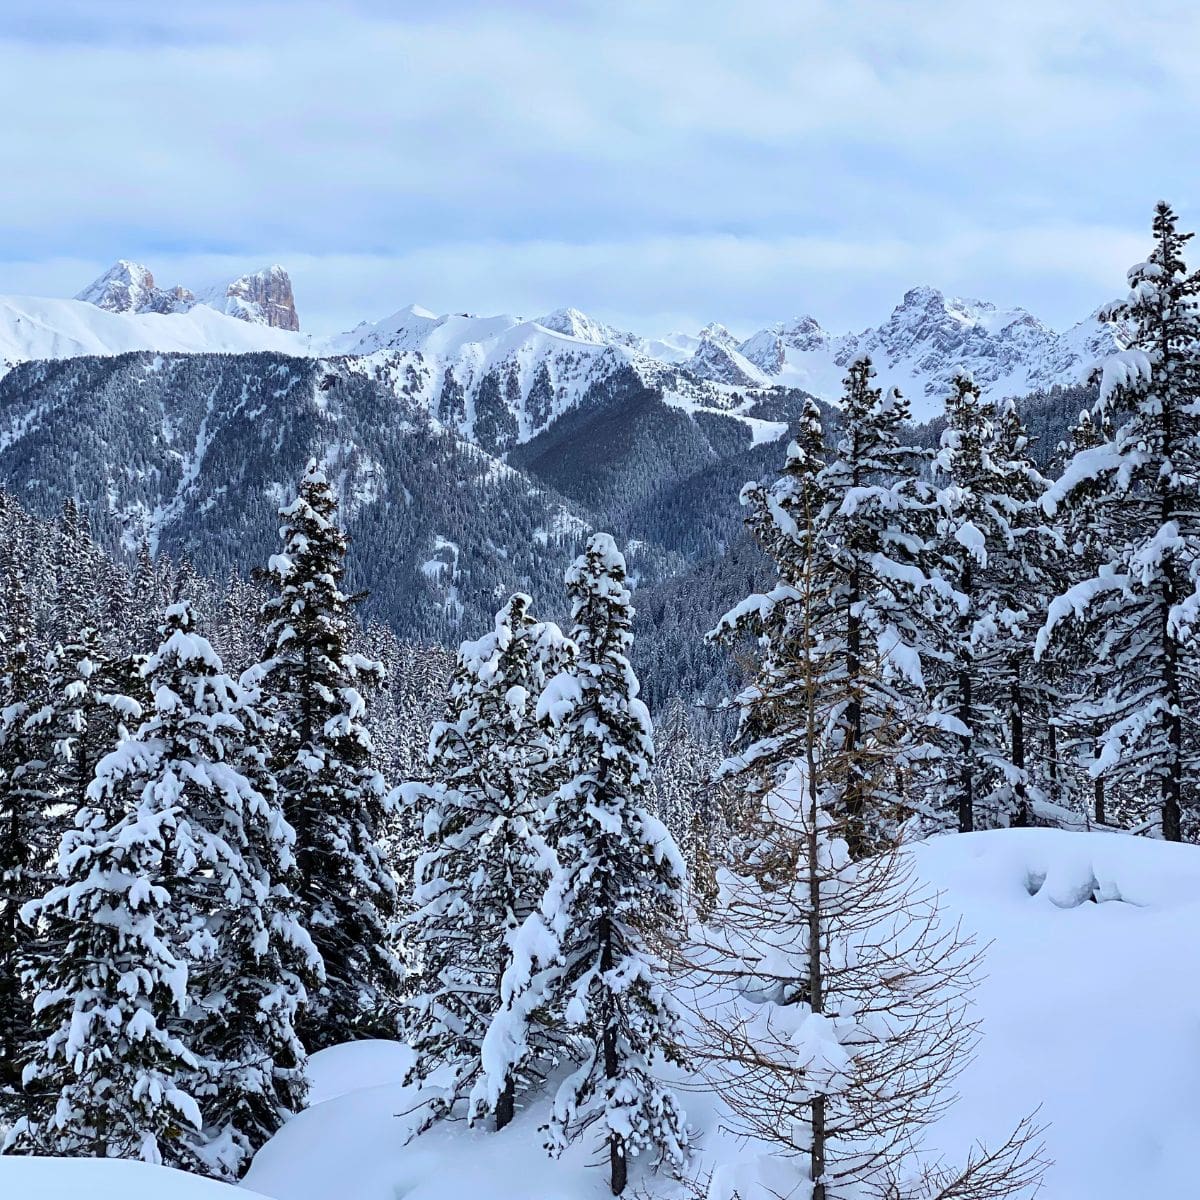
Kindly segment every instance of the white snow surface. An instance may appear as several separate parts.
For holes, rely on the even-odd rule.
[[[943,836],[913,848],[919,879],[943,892],[943,914],[987,947],[976,1002],[982,1037],[975,1060],[958,1081],[959,1101],[930,1133],[929,1149],[957,1162],[977,1139],[997,1144],[1020,1117],[1039,1107],[1051,1166],[1045,1178],[1044,1200],[1127,1200],[1131,1196],[1181,1200],[1195,1194],[1193,1149],[1200,1124],[1200,1020],[1194,1007],[1200,960],[1200,848],[1114,834],[1030,829]],[[586,1140],[554,1161],[542,1149],[546,1101],[530,1104],[502,1134],[449,1121],[406,1144],[416,1093],[401,1084],[411,1053],[399,1043],[368,1041],[331,1048],[313,1056],[311,1106],[288,1123],[258,1155],[241,1190],[137,1162],[0,1158],[0,1196],[49,1200],[250,1200],[532,1200],[597,1200],[607,1194],[605,1172],[594,1165],[594,1147]],[[721,1132],[722,1112],[715,1096],[689,1088],[680,1095],[699,1137],[698,1170],[767,1177],[771,1168],[753,1163],[761,1151]],[[644,1175],[635,1163],[630,1186],[673,1200],[682,1195],[668,1179]]]
[[[1031,829],[944,836],[914,848],[919,878],[943,892],[944,920],[958,920],[987,949],[976,1003],[983,1033],[976,1058],[958,1082],[959,1101],[931,1132],[930,1149],[958,1162],[978,1139],[997,1144],[1019,1119],[1039,1106],[1051,1168],[1045,1178],[1045,1200],[1125,1200],[1132,1195],[1178,1200],[1194,1194],[1193,1142],[1200,1125],[1200,1091],[1194,1085],[1200,1056],[1200,1021],[1194,1003],[1200,960],[1200,848],[1110,834]],[[543,1101],[530,1106],[501,1134],[448,1122],[405,1145],[406,1113],[416,1097],[400,1083],[408,1060],[403,1047],[371,1042],[329,1050],[313,1058],[316,1104],[285,1127],[257,1157],[245,1185],[278,1200],[530,1200],[579,1200],[606,1195],[604,1171],[590,1164],[594,1148],[584,1143],[554,1162],[542,1150]],[[721,1132],[720,1102],[688,1088],[680,1095],[699,1137],[701,1173],[718,1166],[749,1166],[759,1151]],[[644,1182],[655,1196],[680,1196],[670,1181],[634,1172],[631,1189]]]
[[[382,1040],[364,1040],[331,1047],[310,1056],[309,1067],[311,1086],[308,1101],[309,1109],[359,1090],[400,1082],[411,1065],[413,1056],[408,1046],[398,1042]]]
[[[0,1195],[6,1200],[265,1200],[248,1189],[204,1178],[171,1168],[126,1160],[61,1159],[6,1156],[0,1159]]]

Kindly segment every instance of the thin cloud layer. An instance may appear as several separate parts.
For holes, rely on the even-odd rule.
[[[0,291],[74,291],[117,255],[145,260],[165,282],[195,283],[278,259],[291,269],[306,326],[337,329],[415,300],[435,308],[536,312],[571,303],[628,326],[717,319],[742,329],[807,310],[832,327],[859,327],[876,321],[915,282],[1025,306],[1059,325],[1079,318],[1119,287],[1123,268],[1141,251],[1151,203],[1166,194],[1187,214],[1195,207],[1195,172],[1186,149],[1200,111],[1200,13],[1188,6],[1093,3],[1014,3],[988,13],[947,3],[573,4],[275,4],[10,3],[0,44],[0,88],[10,186],[0,194]]]

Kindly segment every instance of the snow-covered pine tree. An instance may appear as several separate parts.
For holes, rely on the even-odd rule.
[[[428,1111],[427,1126],[466,1097],[468,1122],[493,1113],[497,1130],[511,1122],[517,1097],[541,1080],[562,1054],[563,1033],[551,1023],[530,1019],[543,1002],[538,980],[555,960],[556,947],[538,912],[556,862],[544,838],[543,798],[556,784],[550,736],[534,717],[534,704],[548,682],[567,664],[573,650],[556,625],[537,621],[530,612],[531,598],[518,592],[498,611],[492,632],[460,646],[449,692],[446,719],[434,727],[429,750],[434,782],[405,785],[405,801],[421,808],[426,849],[417,862],[409,944],[420,967],[421,991],[411,999],[405,1033],[416,1055],[410,1078],[424,1081],[435,1072],[446,1077]]]
[[[145,892],[108,902],[138,909],[136,937],[109,952],[136,965],[138,954],[155,956],[146,971],[163,973],[170,995],[151,987],[143,998],[152,1062],[169,1062],[184,1100],[163,1144],[158,1126],[151,1157],[232,1179],[305,1098],[305,1053],[293,1028],[307,979],[319,972],[317,952],[296,919],[296,903],[287,886],[293,838],[276,801],[254,703],[225,675],[208,641],[195,634],[188,604],[168,607],[159,648],[145,663],[154,706],[135,734],[102,760],[60,854],[60,872],[68,882],[31,907],[41,936],[26,976],[41,997],[58,997],[39,1017],[44,1036],[29,1073],[36,1092],[58,1086],[57,1116],[42,1115],[26,1127],[18,1145],[86,1146],[106,1129],[86,1101],[108,1095],[103,1079],[71,1080],[71,1038],[64,1043],[63,1022],[92,1020],[114,1043],[113,1052],[140,1064],[142,1050],[121,1040],[119,1028],[105,1027],[92,1009],[117,983],[65,963],[77,947],[103,944],[103,936],[72,925],[104,920],[104,893],[131,887],[119,874],[110,881],[79,877],[121,852],[108,842],[129,840],[135,854],[126,871],[142,871]],[[126,1128],[112,1154],[131,1156],[133,1134]],[[137,703],[105,695],[99,702],[125,713]],[[77,915],[71,907],[80,892],[95,906]],[[124,1115],[131,1127],[147,1115],[135,1106]],[[152,841],[139,849],[138,839],[148,830]]]
[[[694,730],[688,707],[680,697],[672,696],[658,725],[655,736],[656,752],[647,799],[649,808],[664,824],[683,854],[687,870],[690,903],[702,908],[711,901],[716,889],[714,864],[718,845],[725,831],[729,802],[728,789],[713,777],[724,756],[716,742],[705,742]]]
[[[289,887],[295,835],[284,818],[268,766],[263,724],[251,697],[228,677],[209,641],[196,633],[190,604],[183,602],[167,608],[160,646],[145,664],[155,707],[138,731],[123,785],[136,795],[171,797],[179,809],[168,850],[176,944],[187,959],[189,1005],[176,1029],[200,1064],[188,1088],[202,1107],[203,1137],[195,1152],[211,1174],[235,1179],[288,1115],[302,1107],[307,1089],[305,1053],[295,1029],[306,994],[305,981],[316,981],[321,961],[298,917],[298,903]]]
[[[801,633],[794,617],[801,571],[815,571],[818,581],[809,615],[841,669],[838,677],[845,703],[836,713],[837,736],[856,765],[853,746],[884,724],[908,730],[906,745],[897,747],[891,774],[872,774],[845,789],[847,838],[854,858],[864,855],[881,839],[887,841],[913,801],[910,788],[900,797],[905,774],[931,752],[922,734],[927,710],[923,659],[930,651],[939,620],[929,614],[951,595],[941,579],[925,574],[924,565],[933,528],[932,489],[919,478],[925,454],[901,441],[909,407],[897,393],[876,388],[869,358],[853,362],[845,381],[837,443],[826,463],[815,411],[789,447],[783,473],[773,484],[749,483],[742,491],[749,529],[775,566],[779,583],[768,593],[752,597],[728,615],[711,636],[739,644],[748,638],[761,641],[760,678],[773,680],[761,715],[748,695],[737,740],[749,752],[757,743],[758,726],[769,724],[782,739],[803,731],[806,702],[802,688],[794,694],[800,707],[793,722],[785,715],[794,695],[789,679],[799,657],[790,646]]]
[[[837,646],[846,683],[844,709],[837,712],[838,734],[850,764],[856,764],[855,744],[889,721],[916,732],[923,727],[926,706],[922,654],[927,652],[931,633],[924,619],[924,596],[936,586],[921,570],[932,528],[932,491],[921,478],[927,455],[901,438],[911,410],[899,393],[874,386],[875,372],[868,356],[850,364],[837,417],[838,438],[826,465],[816,473],[812,485],[821,502],[807,526],[801,522],[777,543],[789,552],[779,565],[784,576],[810,538],[823,609],[813,615],[829,648]],[[847,788],[847,840],[853,857],[865,854],[900,816],[897,777],[929,753],[923,737],[914,734],[903,754],[898,746],[891,779],[872,774]],[[777,519],[769,506],[752,518],[757,530]]]
[[[98,763],[125,738],[127,725],[135,726],[142,713],[139,703],[120,692],[118,678],[94,628],[83,627],[74,634],[67,646],[58,645],[43,658],[43,704],[23,718],[23,728],[14,731],[18,743],[36,744],[37,761],[27,761],[22,776],[26,815],[23,823],[27,834],[37,828],[24,887],[26,894],[41,898],[58,882],[57,858],[62,839],[74,826],[75,815],[90,805],[88,794]],[[63,945],[47,938],[37,924],[23,923],[18,930],[20,975],[41,978],[48,961],[62,954]]]
[[[1101,753],[1099,738],[1105,723],[1099,680],[1108,670],[1090,654],[1089,644],[1096,631],[1088,619],[1060,624],[1037,661],[1051,714],[1048,729],[1055,736],[1053,762],[1057,796],[1101,826],[1107,823],[1106,780],[1101,772],[1093,778],[1087,768]],[[1057,558],[1047,597],[1061,594],[1082,581],[1093,578],[1108,558],[1103,508],[1117,498],[1106,488],[1103,479],[1093,475],[1082,480],[1053,505],[1066,552]],[[1077,455],[1098,448],[1113,436],[1106,412],[1097,419],[1084,408],[1067,441],[1060,448],[1058,475]]]
[[[598,1123],[608,1148],[611,1192],[619,1195],[627,1184],[628,1158],[648,1150],[677,1169],[686,1160],[688,1137],[683,1114],[675,1098],[651,1073],[656,1057],[680,1062],[677,1014],[663,981],[663,969],[647,943],[657,930],[678,920],[685,868],[666,828],[643,807],[653,754],[651,722],[628,658],[633,613],[624,560],[610,535],[597,533],[565,575],[578,658],[550,681],[538,702],[538,713],[556,728],[563,781],[551,800],[551,826],[561,869],[547,908],[563,961],[551,998],[551,1012],[581,1037],[585,1049],[581,1064],[557,1089],[550,1122],[550,1149],[558,1150]]]
[[[998,764],[1003,781],[1001,790],[990,798],[990,809],[1019,827],[1031,824],[1036,813],[1052,813],[1046,806],[1049,750],[1049,680],[1033,657],[1033,643],[1047,593],[1065,547],[1061,533],[1047,523],[1039,502],[1048,485],[1032,461],[1030,438],[1013,400],[1008,397],[997,406],[994,457],[1004,483],[996,498],[1003,512],[1005,535],[990,553],[985,573],[988,582],[990,613],[994,639],[984,687],[1005,698],[1000,711],[1006,726],[1007,742],[1002,733],[998,740],[1007,750]]]
[[[104,599],[104,578],[109,564],[92,539],[87,517],[72,498],[67,498],[55,527],[50,551],[53,568],[54,597],[49,619],[49,640],[51,644],[70,645],[81,628],[95,628],[100,624],[102,603]]]
[[[938,604],[932,626],[938,630],[933,723],[940,733],[939,769],[932,774],[935,801],[960,831],[1028,821],[1030,772],[1025,751],[1027,729],[1038,709],[1036,688],[1030,676],[1029,625],[1035,609],[1049,537],[1036,506],[1045,485],[1028,456],[1028,439],[1013,406],[1006,404],[999,413],[966,372],[958,372],[946,404],[947,426],[934,462],[939,512],[929,571],[947,584],[954,595]]]
[[[6,619],[8,640],[0,648],[4,660],[0,680],[0,1098],[0,1106],[7,1109],[20,1079],[22,1050],[29,1035],[31,998],[21,985],[21,967],[31,942],[30,928],[19,918],[22,906],[42,892],[46,866],[52,847],[48,844],[53,823],[49,816],[46,771],[50,748],[40,716],[46,693],[44,660],[34,647],[29,586],[21,562],[15,557],[7,572]]]
[[[266,575],[273,591],[265,606],[268,658],[249,672],[244,683],[261,688],[273,728],[271,762],[288,822],[295,831],[301,923],[309,930],[324,962],[325,982],[311,994],[301,1022],[302,1041],[310,1052],[347,1039],[395,1029],[395,1004],[405,973],[391,946],[398,889],[381,851],[381,831],[389,805],[388,790],[372,763],[372,743],[364,722],[366,704],[357,684],[378,679],[380,667],[353,650],[352,599],[341,590],[347,539],[339,526],[336,495],[316,460],[310,460],[294,501],[281,510],[283,551],[271,558]]]
[[[1129,297],[1108,309],[1110,319],[1123,321],[1130,337],[1129,348],[1104,362],[1099,407],[1113,412],[1114,433],[1104,444],[1078,453],[1045,498],[1048,510],[1094,479],[1113,495],[1099,516],[1108,553],[1093,578],[1082,580],[1052,601],[1038,644],[1039,653],[1064,621],[1084,621],[1091,630],[1090,647],[1099,667],[1097,706],[1101,752],[1090,768],[1135,798],[1143,814],[1157,802],[1161,835],[1168,840],[1194,839],[1200,829],[1200,748],[1191,714],[1200,700],[1200,661],[1196,651],[1200,600],[1200,510],[1196,503],[1200,473],[1200,272],[1188,270],[1183,255],[1191,234],[1181,232],[1171,206],[1160,201],[1153,218],[1153,249],[1148,260],[1131,268]]]
[[[790,545],[778,585],[765,595],[753,595],[726,615],[717,630],[755,633],[762,641],[762,665],[756,680],[741,694],[737,752],[723,767],[747,789],[749,817],[733,838],[718,904],[711,918],[683,948],[697,981],[697,1025],[704,1035],[697,1049],[733,1117],[735,1131],[766,1144],[775,1165],[763,1176],[750,1164],[716,1172],[707,1191],[710,1200],[763,1200],[786,1194],[820,1200],[1004,1197],[1026,1191],[1041,1167],[1027,1121],[996,1151],[977,1150],[960,1171],[940,1170],[922,1179],[919,1164],[921,1132],[952,1098],[947,1086],[968,1059],[974,1036],[968,1010],[974,963],[970,948],[938,923],[936,896],[915,886],[911,866],[896,840],[855,861],[845,834],[857,821],[847,797],[892,776],[903,733],[890,723],[872,722],[855,738],[846,737],[843,721],[849,698],[862,688],[846,674],[842,631],[823,632],[840,578],[827,569],[827,553],[814,527],[814,466],[792,447],[788,473],[771,489],[748,488],[753,521]],[[796,1160],[792,1178],[782,1177],[779,1158]]]
[[[26,980],[36,993],[33,1039],[24,1074],[26,1111],[7,1135],[5,1150],[43,1155],[137,1158],[195,1168],[192,1139],[200,1136],[201,1114],[186,1082],[194,1078],[198,1063],[175,1032],[188,1005],[187,964],[175,951],[170,933],[176,925],[166,857],[182,812],[174,796],[151,787],[139,796],[127,785],[154,762],[145,744],[130,739],[100,761],[85,805],[74,814],[74,828],[64,836],[58,858],[59,885],[25,907],[23,917],[37,926],[44,944],[58,952],[38,954]]]

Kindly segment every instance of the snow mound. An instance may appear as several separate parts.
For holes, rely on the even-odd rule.
[[[1119,835],[1032,829],[944,836],[913,848],[918,878],[941,893],[945,921],[959,921],[985,951],[983,980],[975,997],[982,1036],[977,1056],[958,1082],[960,1100],[929,1134],[929,1149],[958,1162],[979,1139],[997,1145],[1021,1117],[1039,1108],[1051,1167],[1042,1193],[1049,1199],[1126,1200],[1132,1196],[1177,1200],[1195,1194],[1193,1148],[1200,1123],[1200,1091],[1195,1087],[1200,1031],[1194,1000],[1200,966],[1200,847],[1167,844]],[[554,1162],[542,1150],[545,1103],[534,1102],[501,1134],[448,1122],[405,1145],[417,1093],[398,1084],[407,1050],[366,1041],[313,1056],[319,1103],[291,1121],[258,1155],[245,1184],[276,1200],[450,1200],[582,1200],[608,1193],[587,1141]],[[731,1178],[765,1170],[759,1151],[723,1133],[721,1104],[692,1079],[681,1096],[699,1138],[698,1174],[714,1169]],[[673,1199],[680,1194],[667,1179],[634,1175],[630,1188]]]
[[[412,1063],[412,1053],[405,1044],[385,1040],[366,1040],[330,1047],[311,1056],[309,1066],[311,1083],[309,1108],[357,1091],[401,1082]]]
[[[118,1159],[75,1159],[4,1157],[0,1159],[0,1195],[7,1200],[257,1200],[265,1199],[246,1189],[204,1178],[171,1168]]]
[[[940,1148],[951,1156],[980,1136],[994,1139],[1003,1127],[1039,1105],[1051,1167],[1044,1182],[1046,1198],[1109,1200],[1131,1196],[1179,1199],[1195,1194],[1193,1149],[1200,1122],[1200,1094],[1194,1085],[1200,1054],[1200,1025],[1194,1001],[1200,966],[1200,847],[1109,834],[1030,829],[940,837],[916,849],[919,876],[942,891],[947,918],[959,917],[985,951],[983,980],[975,999],[983,1033],[976,1059],[957,1083],[961,1099],[934,1131]]]

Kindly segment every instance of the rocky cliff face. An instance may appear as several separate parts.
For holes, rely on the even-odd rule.
[[[289,275],[283,267],[275,265],[197,294],[184,287],[160,288],[148,267],[128,260],[120,260],[75,298],[114,313],[184,313],[198,304],[204,304],[226,314],[251,323],[293,331],[300,331]]]
[[[215,305],[228,314],[251,322],[292,331],[299,331],[299,322],[295,307],[292,286],[287,272],[282,266],[274,265],[255,273],[244,275],[233,281],[224,289],[223,305]]]

